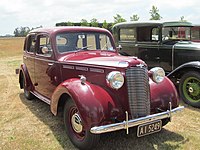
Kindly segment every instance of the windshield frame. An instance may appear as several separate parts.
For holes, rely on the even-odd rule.
[[[162,42],[171,41],[191,41],[191,26],[166,26],[162,27],[162,37],[161,35]]]
[[[55,46],[57,53],[62,55],[63,54],[73,52],[75,52],[87,50],[92,51],[96,50],[101,51],[107,51],[116,52],[115,44],[114,43],[113,39],[111,35],[106,33],[107,32],[102,32],[81,31],[77,32],[60,32],[55,35]],[[82,47],[77,47],[78,40],[82,37],[84,41],[85,36],[87,38],[87,35],[94,35],[96,47],[96,48],[89,49],[93,45],[89,44],[83,44]],[[109,43],[110,49],[101,49],[100,44],[100,37],[101,35],[105,36],[107,40],[109,40],[110,41],[106,43]],[[58,36],[66,36],[66,39],[67,37],[69,41],[66,41],[66,43],[62,45],[58,45],[58,41],[57,41]],[[67,42],[71,42],[72,45],[73,43],[73,48],[68,50],[64,50],[62,51],[57,47],[60,46],[66,46]],[[86,43],[88,42],[83,42]],[[89,39],[85,39],[87,40]]]

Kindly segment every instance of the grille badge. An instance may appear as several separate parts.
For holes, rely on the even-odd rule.
[[[138,64],[140,65],[136,65],[136,66],[141,68],[144,67],[144,64]]]

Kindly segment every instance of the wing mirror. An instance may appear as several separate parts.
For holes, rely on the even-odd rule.
[[[42,53],[45,54],[50,54],[48,53],[52,51],[53,50],[49,50],[45,45],[42,49]]]

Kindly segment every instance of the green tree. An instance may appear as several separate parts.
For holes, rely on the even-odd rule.
[[[134,15],[130,17],[130,21],[138,21],[140,17],[136,14],[134,14]]]
[[[162,19],[162,18],[159,13],[159,9],[155,6],[152,6],[152,8],[149,13],[150,13],[151,17],[150,20],[158,20]]]
[[[91,22],[90,23],[92,27],[98,27],[99,22],[98,21],[96,18],[91,19]]]
[[[126,22],[127,21],[123,18],[122,17],[121,15],[117,14],[115,15],[117,16],[113,16],[114,18],[114,24],[122,22]]]
[[[67,26],[73,26],[74,24],[72,22],[68,21],[67,24]]]
[[[102,26],[102,28],[108,29],[108,24],[105,19]]]
[[[90,25],[86,19],[82,19],[80,23],[81,23],[81,26],[90,26]]]
[[[19,37],[20,34],[19,31],[20,33],[19,29],[20,28],[15,28],[14,33],[15,37]]]
[[[15,27],[14,33],[15,37],[23,37],[27,35],[29,33],[30,29],[29,27],[17,27],[16,29]]]

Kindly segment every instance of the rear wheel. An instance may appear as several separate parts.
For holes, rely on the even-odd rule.
[[[25,82],[25,77],[23,77],[23,82],[24,96],[27,98],[25,99],[31,100],[35,97],[34,96],[30,91],[29,89],[28,91],[28,89]]]
[[[181,77],[179,88],[180,95],[183,101],[192,106],[196,107],[200,107],[200,73],[193,71],[194,72],[189,72],[185,74]]]
[[[98,143],[100,135],[97,135],[90,133],[90,131],[84,128],[84,125],[82,121],[78,110],[76,106],[72,100],[70,98],[66,103],[64,109],[64,123],[67,134],[73,144],[80,149],[92,149]]]

